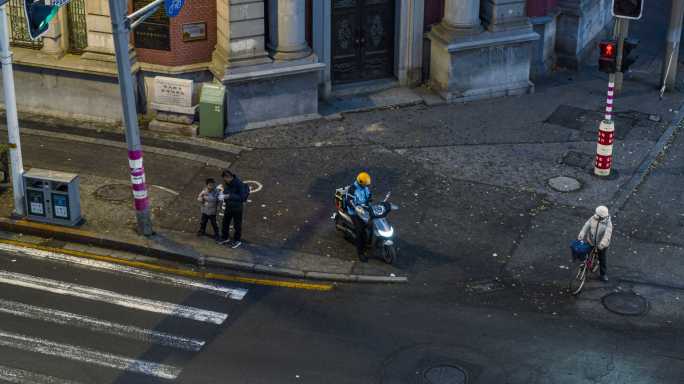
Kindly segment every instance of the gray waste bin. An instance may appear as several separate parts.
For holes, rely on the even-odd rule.
[[[79,225],[82,220],[80,208],[80,180],[78,175],[69,173],[34,168],[23,173],[27,219],[42,222],[70,226]]]

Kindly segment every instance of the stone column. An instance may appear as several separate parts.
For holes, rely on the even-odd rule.
[[[444,15],[442,23],[449,27],[465,31],[471,30],[475,30],[479,31],[481,23],[480,18],[480,0],[445,0]]]
[[[47,31],[42,38],[43,46],[41,52],[48,54],[57,58],[61,58],[64,54],[64,51],[62,47],[62,28],[61,17],[55,17],[50,23],[49,27]]]
[[[505,30],[530,28],[530,24],[526,14],[526,0],[482,0],[482,18],[487,29],[491,31],[503,31]]]
[[[481,3],[486,10],[492,4],[522,5],[524,14],[524,0],[446,0],[444,17],[441,23],[432,29],[427,35],[431,42],[430,59],[430,83],[433,89],[449,102],[464,101],[523,94],[534,91],[533,84],[529,81],[531,44],[540,37],[531,30],[527,21],[527,29],[515,29],[502,32],[483,31],[480,21]],[[493,14],[485,12],[491,26],[501,19],[492,17]],[[498,12],[503,12],[505,8],[492,8]]]
[[[108,0],[89,0],[85,2],[86,4],[86,13],[87,35],[88,44],[82,56],[82,59],[105,61],[115,63],[115,53],[113,41],[111,21],[109,10]]]
[[[217,0],[217,43],[213,55],[212,70],[217,77],[222,77],[228,69],[269,63],[272,61],[266,52],[265,31],[265,0]]]
[[[306,40],[306,13],[305,0],[269,0],[270,34],[270,46],[273,58],[278,61],[287,60],[294,60],[304,58],[311,55],[312,52]]]

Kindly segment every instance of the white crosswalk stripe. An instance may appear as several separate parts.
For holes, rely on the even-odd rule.
[[[23,287],[96,301],[102,302],[139,310],[168,315],[221,325],[227,318],[227,314],[166,302],[132,296],[96,288],[23,274],[6,271],[0,271],[0,283]]]
[[[78,347],[73,345],[58,343],[37,338],[6,332],[0,330],[0,345],[50,356],[55,356],[77,361],[125,371],[166,379],[176,379],[182,370],[176,367],[147,361],[129,358],[85,348]]]
[[[47,359],[67,359],[80,366],[103,367],[141,376],[146,382],[152,379],[176,380],[182,371],[182,367],[166,364],[162,361],[151,361],[139,354],[148,349],[147,345],[160,345],[168,348],[162,356],[173,356],[173,361],[188,359],[187,352],[175,356],[180,351],[200,352],[206,344],[205,340],[168,333],[131,324],[126,320],[120,323],[101,318],[107,311],[95,310],[101,307],[93,307],[85,315],[70,307],[67,311],[49,307],[42,297],[36,300],[40,302],[33,306],[31,295],[25,296],[26,291],[13,290],[11,295],[21,294],[20,298],[0,298],[0,315],[38,321],[21,325],[21,330],[15,329],[16,321],[7,322],[0,331],[0,347],[41,355],[30,361],[38,363]],[[175,317],[192,321],[219,325],[224,323],[229,314],[187,305],[141,297],[100,288],[98,283],[92,286],[68,282],[35,275],[0,269],[0,284],[87,300],[92,302]],[[126,266],[104,260],[95,260],[73,256],[56,250],[25,248],[14,244],[0,243],[0,253],[8,252],[12,255],[72,265],[128,278],[140,279],[151,284],[162,284],[217,295],[223,306],[228,302],[224,299],[243,300],[247,293],[247,289],[225,285]],[[91,375],[85,376],[72,369],[56,375],[64,378],[50,376],[51,372],[33,365],[12,367],[0,365],[0,382],[23,384],[81,384],[66,377],[91,382],[96,379]],[[115,353],[104,344],[81,346],[77,337],[66,340],[56,340],[49,336],[53,332],[64,332],[58,327],[72,327],[71,333],[80,328],[101,337],[89,340],[107,340],[116,342],[118,338],[132,340],[123,344],[116,344]],[[39,326],[43,324],[56,324],[58,328],[33,335],[24,329]],[[125,345],[138,345],[132,353],[120,352]],[[197,327],[196,323],[182,333],[190,332]],[[163,287],[156,285],[153,292]],[[104,339],[100,335],[111,335]]]
[[[87,329],[91,331],[109,334],[122,337],[185,350],[198,351],[204,346],[205,342],[200,340],[172,335],[167,333],[111,322],[77,314],[51,309],[38,307],[12,301],[0,299],[0,313],[4,313],[26,318],[34,319],[58,324],[78,327]]]
[[[247,289],[225,287],[221,285],[208,283],[186,278],[169,275],[121,265],[104,261],[94,260],[43,250],[23,247],[11,244],[0,243],[0,250],[2,250],[35,258],[44,259],[53,261],[66,262],[90,268],[105,270],[129,275],[134,277],[181,287],[201,290],[220,295],[236,300],[242,300],[247,293]]]
[[[4,366],[0,366],[0,380],[6,382],[20,384],[80,384],[80,383],[40,374],[27,371]]]

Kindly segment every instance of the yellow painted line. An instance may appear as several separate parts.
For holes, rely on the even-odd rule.
[[[18,227],[26,227],[32,229],[41,229],[50,232],[57,232],[70,234],[75,235],[92,237],[96,237],[97,233],[75,228],[61,227],[48,224],[32,222],[27,220],[21,219],[23,220],[17,220],[15,224]]]
[[[197,271],[160,265],[152,263],[122,259],[111,256],[100,255],[81,251],[49,247],[12,240],[0,239],[0,243],[46,251],[64,254],[77,257],[108,262],[138,268],[188,277],[226,281],[243,283],[248,284],[280,287],[296,289],[320,291],[329,291],[333,289],[333,284],[325,284],[305,283],[283,280],[264,279]]]

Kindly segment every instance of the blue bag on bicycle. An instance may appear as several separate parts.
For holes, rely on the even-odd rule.
[[[585,260],[587,256],[590,252],[593,247],[589,244],[580,240],[575,240],[571,243],[570,247],[572,251],[573,258],[583,260]]]

